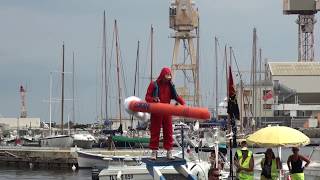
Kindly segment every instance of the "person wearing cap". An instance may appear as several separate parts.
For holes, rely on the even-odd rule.
[[[236,152],[234,159],[235,165],[237,169],[237,179],[240,180],[253,180],[254,178],[253,170],[254,166],[254,162],[253,155],[252,151],[251,151],[247,148],[247,144],[246,141],[242,141],[240,145],[242,149],[238,149]]]
[[[310,164],[310,160],[304,156],[300,154],[299,153],[299,148],[297,147],[292,147],[292,150],[293,154],[288,157],[287,164],[290,172],[291,180],[304,180],[304,175],[303,171],[305,167],[306,167]],[[303,167],[303,161],[307,162],[306,163]]]
[[[270,148],[268,148],[265,153],[265,157],[262,159],[261,164],[262,171],[261,174],[261,180],[277,180],[279,177],[279,172],[281,168],[281,165],[280,160],[278,157],[276,158],[272,149]]]

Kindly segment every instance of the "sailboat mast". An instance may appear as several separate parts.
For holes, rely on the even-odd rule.
[[[256,108],[257,104],[257,82],[256,84],[257,80],[257,37],[256,28],[254,28],[254,55],[253,53],[254,61],[254,116],[255,120],[253,126],[253,131],[255,131],[257,118],[257,106]]]
[[[63,133],[64,127],[62,126],[64,126],[63,122],[64,124],[64,67],[65,69],[64,65],[65,51],[65,46],[63,42],[62,51],[62,65],[61,80],[61,84],[62,82],[61,87],[61,134],[65,134]]]
[[[150,81],[154,80],[153,79],[153,40],[154,30],[152,24],[151,26],[151,33],[150,31],[151,35],[150,33],[151,41],[151,52],[150,56],[151,60],[150,67],[151,65],[150,70]]]
[[[244,94],[243,89],[243,83],[242,78],[240,78],[240,109],[239,113],[240,117],[240,132],[243,133],[243,111],[244,107],[243,102],[243,92]],[[241,75],[239,72],[240,76],[241,77]]]
[[[238,73],[238,75],[240,82],[240,93],[239,91],[240,96],[237,97],[240,99],[239,119],[240,121],[240,132],[243,133],[243,82],[242,75],[237,62],[233,48],[229,49],[231,50],[230,53],[232,53],[232,56],[234,60]]]
[[[226,96],[228,99],[229,91],[228,76],[228,62],[227,51],[227,47],[225,44],[225,50],[224,54],[225,62],[225,66],[226,80],[226,89],[227,87],[226,92]]]
[[[215,80],[216,84],[214,85],[216,85],[215,90],[215,106],[216,118],[218,119],[217,115],[218,117],[218,46],[217,48],[218,44],[218,40],[216,36],[215,38],[215,71],[216,69],[215,76]]]
[[[50,72],[49,83],[49,125],[50,137],[52,134],[52,72]]]
[[[75,65],[74,60],[75,58],[74,53],[73,51],[72,66],[72,97],[73,95],[72,102],[72,119],[74,126],[75,124]]]
[[[135,69],[134,84],[134,90],[133,95],[136,96],[136,93],[137,81],[139,78],[138,71],[139,73],[139,53],[140,41],[138,41],[137,48],[136,60]],[[131,128],[133,128],[133,114],[131,117]]]
[[[253,117],[251,117],[255,120],[256,116],[256,83],[256,59],[257,55],[256,36],[256,28],[254,28],[253,31],[253,38],[252,55],[252,99]],[[255,122],[254,120],[253,122],[249,124],[251,125],[253,131],[255,130]]]
[[[118,88],[118,99],[119,111],[120,125],[122,124],[122,120],[121,107],[121,93],[120,76],[120,67],[119,63],[120,59],[119,44],[119,38],[118,33],[117,22],[115,19],[114,23],[116,44],[116,55],[117,71]]]
[[[139,70],[139,55],[140,41],[138,41],[137,47],[136,62],[135,67],[135,71],[134,86],[134,96],[136,96],[136,88],[137,82],[139,78],[138,74]]]
[[[194,104],[196,106],[200,106],[200,73],[199,75],[200,67],[200,63],[199,65],[200,59],[200,24],[199,15],[198,17],[198,27],[196,29],[196,37],[197,42],[196,47],[197,45],[196,56],[196,62],[195,79],[195,90],[194,95],[195,99]]]
[[[260,100],[262,100],[262,82],[261,84],[262,78],[262,50],[263,49],[259,48],[259,84],[260,82],[259,89],[259,101],[258,99],[259,103],[259,124],[261,127],[261,123],[262,109],[262,105],[263,107],[262,103],[264,103]]]
[[[106,17],[105,12],[104,10],[103,23],[103,56],[104,72],[104,84],[105,88],[104,86],[105,94],[105,118],[107,121],[108,115],[108,89],[107,72],[107,57],[106,40]]]

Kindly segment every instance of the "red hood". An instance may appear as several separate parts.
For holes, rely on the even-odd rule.
[[[165,75],[170,74],[171,74],[171,69],[167,67],[163,67],[165,68],[162,68],[161,72],[158,78],[157,77],[157,81],[163,80],[165,77]]]

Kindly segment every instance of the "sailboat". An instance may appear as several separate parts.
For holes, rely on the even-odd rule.
[[[77,130],[76,129],[75,134],[72,135],[73,141],[73,146],[76,146],[80,148],[91,149],[96,140],[94,136],[87,131],[85,130]],[[75,85],[75,71],[74,54],[73,52],[72,71],[72,76],[73,74],[72,81],[72,97],[73,95],[72,102],[72,121],[74,125],[75,123]],[[69,117],[68,115],[68,124],[70,124]]]
[[[62,50],[62,62],[61,81],[61,131],[59,135],[52,135],[51,124],[51,98],[52,94],[51,90],[52,86],[52,78],[50,73],[50,92],[49,102],[50,130],[50,135],[46,137],[40,139],[40,146],[43,147],[71,147],[73,144],[73,138],[69,135],[65,135],[64,133],[64,129],[63,125],[64,125],[63,121],[64,115],[64,75],[64,61],[65,47],[63,43]]]
[[[107,52],[106,23],[106,15],[104,10],[103,19],[103,34],[102,45],[103,49],[102,56],[102,65],[101,76],[102,74],[101,83],[101,113],[100,117],[102,122],[103,120],[103,125],[105,128],[101,130],[101,135],[98,139],[101,148],[102,147],[108,146],[111,150],[114,143],[110,142],[112,137],[116,134],[121,134],[123,133],[121,121],[120,119],[120,123],[118,129],[112,129],[111,127],[113,122],[109,119],[108,104],[109,101],[108,96],[108,89],[109,91],[108,82],[108,73],[107,66],[108,68],[107,56]],[[116,39],[117,43],[116,42],[117,47],[115,47],[118,48],[118,43],[118,39]],[[117,49],[117,59],[118,57],[118,49]],[[119,90],[120,86],[118,82],[118,88]],[[119,82],[119,77],[118,76],[118,80]],[[116,27],[116,23],[115,21],[115,25]],[[121,108],[120,111],[121,113]]]

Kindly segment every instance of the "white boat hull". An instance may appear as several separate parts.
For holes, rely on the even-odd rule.
[[[43,147],[63,147],[67,148],[68,147],[72,147],[73,143],[73,138],[71,136],[67,135],[58,135],[56,136],[51,136],[40,139],[40,146]]]
[[[78,164],[79,168],[90,168],[95,167],[102,168],[106,168],[110,166],[118,166],[127,165],[131,166],[139,164],[139,157],[123,156],[111,156],[99,154],[92,153],[81,151],[77,151],[78,158],[77,156]]]
[[[110,166],[108,169],[104,169],[100,172],[99,177],[99,179],[102,180],[117,179],[117,175],[121,174],[122,179],[130,179],[149,180],[153,180],[153,178],[149,173],[147,169],[145,164],[143,164],[139,166],[115,167]],[[188,171],[193,175],[199,180],[206,180],[207,178],[208,171],[211,165],[206,162],[194,163],[189,162],[187,167]],[[162,174],[166,177],[170,179],[182,179],[180,178],[186,179],[174,169],[173,166],[167,166],[165,167],[160,167],[159,169]],[[220,179],[227,179],[229,172],[225,172],[223,171],[222,170]]]
[[[77,160],[78,160],[78,164],[79,168],[86,168],[99,167],[103,167],[107,168],[108,166],[108,161],[106,161],[98,159],[91,159],[80,157],[78,157]]]

